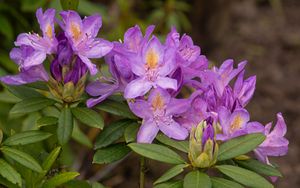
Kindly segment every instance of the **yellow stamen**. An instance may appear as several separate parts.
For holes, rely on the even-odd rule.
[[[49,23],[46,27],[46,35],[50,38],[54,37],[53,36],[52,28],[50,24]]]
[[[153,69],[157,67],[158,62],[159,58],[157,53],[152,49],[151,49],[147,52],[146,57],[146,63],[149,69]]]
[[[162,109],[164,106],[164,102],[161,96],[159,95],[161,94],[157,94],[153,100],[152,102],[152,106],[155,110],[160,109]]]
[[[71,24],[71,31],[73,35],[73,37],[75,40],[79,39],[79,38],[81,34],[80,28],[78,24],[72,23]]]
[[[241,128],[241,127],[243,120],[238,114],[234,119],[233,122],[230,127],[230,131],[232,132]]]

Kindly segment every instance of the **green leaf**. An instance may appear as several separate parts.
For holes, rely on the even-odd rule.
[[[36,126],[40,128],[41,127],[52,125],[53,125],[57,124],[58,120],[58,118],[50,116],[44,116],[42,117],[36,121]]]
[[[64,184],[64,187],[67,188],[92,188],[90,184],[86,181],[82,180],[78,180],[74,179],[76,180],[72,180]]]
[[[4,177],[0,176],[0,185],[6,186],[4,187],[7,188],[5,187],[10,188],[18,188],[21,186],[17,186],[17,185],[12,183],[6,179]]]
[[[92,188],[104,188],[106,187],[101,184],[97,182],[93,182],[92,184]]]
[[[24,166],[34,171],[41,173],[42,171],[42,169],[38,162],[31,156],[28,154],[16,149],[11,148],[4,146],[0,148],[0,149],[4,154],[5,155],[10,158],[14,160]]]
[[[249,134],[247,135],[234,138],[220,145],[218,156],[218,160],[220,161],[230,159],[249,152],[256,148],[259,145],[265,140],[265,136],[263,134],[259,133],[255,133],[253,134]]]
[[[182,164],[186,162],[175,152],[167,147],[160,145],[156,144],[152,144],[132,143],[128,145],[133,151],[145,157],[155,160],[167,163],[174,164]]]
[[[5,85],[5,86],[8,90],[10,92],[17,97],[21,99],[24,99],[38,97],[45,97],[42,94],[31,88],[24,86],[20,85],[22,86]]]
[[[2,143],[3,137],[3,133],[1,129],[0,130],[0,145]]]
[[[7,40],[12,41],[13,39],[13,28],[10,22],[5,16],[1,15],[0,16],[0,23],[1,27],[0,28],[0,32]]]
[[[93,146],[93,145],[90,139],[83,133],[79,127],[76,122],[74,122],[74,126],[72,134],[72,138],[79,143],[89,148],[92,148]]]
[[[241,185],[237,183],[223,178],[215,177],[211,177],[212,184],[212,188],[243,188],[243,186],[241,186]]]
[[[24,12],[33,12],[40,7],[44,7],[44,6],[47,1],[45,0],[38,0],[40,1],[32,0],[22,0],[21,3],[22,3],[21,8]]]
[[[122,137],[127,126],[131,124],[133,122],[130,120],[124,119],[126,120],[120,120],[111,124],[110,125],[105,127],[102,132],[98,135],[95,145],[95,149],[99,149],[105,147]]]
[[[251,159],[249,160],[242,160],[244,161],[235,160],[236,163],[238,163],[238,165],[250,170],[258,173],[261,174],[269,176],[277,176],[282,177],[282,175],[278,170],[271,166],[260,162],[256,160]]]
[[[127,155],[131,150],[127,146],[122,143],[118,144],[117,144],[109,146],[108,147],[97,150],[95,154],[93,159],[93,163],[101,164],[105,164],[117,161],[121,159]]]
[[[186,188],[211,188],[212,186],[211,180],[210,180],[209,176],[197,170],[198,171],[193,171],[188,173],[184,178],[184,183],[183,187]]]
[[[181,180],[177,180],[179,181],[171,181],[159,184],[154,186],[154,188],[182,188],[183,186],[183,181]]]
[[[57,135],[58,141],[60,145],[63,145],[67,143],[71,137],[73,130],[73,119],[72,114],[70,109],[66,107],[67,108],[62,109],[61,113],[59,117],[57,131]]]
[[[135,122],[134,122],[128,126],[127,127],[125,130],[124,135],[124,136],[126,143],[132,142],[136,140],[137,133],[139,128],[139,125]]]
[[[184,168],[188,166],[189,165],[184,164],[180,164],[178,165],[177,165],[173,167],[166,172],[158,179],[153,183],[156,184],[157,184],[167,181],[172,178],[176,176],[182,172],[183,172]]]
[[[183,152],[188,153],[189,145],[188,141],[176,141],[172,139],[169,138],[163,134],[159,133],[156,137],[157,140],[162,143],[168,146],[170,146]]]
[[[224,174],[228,176],[238,182],[248,187],[257,188],[273,188],[273,185],[259,175],[253,172],[236,166],[228,165],[221,165],[215,167]]]
[[[137,117],[132,113],[127,104],[121,102],[117,102],[112,100],[107,99],[109,100],[106,100],[97,105],[95,108],[118,116],[125,117],[131,119],[137,119]]]
[[[79,175],[79,173],[77,172],[65,172],[61,173],[57,175],[46,181],[42,187],[43,188],[53,188],[58,187],[58,186],[63,184],[73,179]]]
[[[72,112],[75,118],[76,118],[83,123],[89,126],[101,129],[103,129],[104,125],[104,123],[103,119],[100,114],[99,114],[93,110],[88,108],[76,107],[74,108],[72,108]]]
[[[33,143],[42,141],[52,136],[52,134],[36,130],[32,130],[34,131],[26,131],[15,134],[12,136],[7,138],[3,143],[5,145],[9,146],[24,145]]]
[[[42,167],[45,173],[47,173],[51,168],[55,162],[60,153],[61,149],[61,147],[56,147],[56,148],[51,151],[51,152],[44,161],[42,165]]]
[[[79,0],[60,0],[61,5],[64,11],[65,10],[77,10],[79,2]]]
[[[9,181],[14,184],[18,184],[21,188],[22,184],[22,180],[21,176],[12,166],[2,159],[0,159],[0,175],[7,179]]]
[[[57,102],[48,98],[40,97],[35,97],[33,98],[29,98],[25,99],[18,103],[14,106],[13,107],[10,112],[12,114],[24,114],[34,112],[42,109],[48,106],[52,105],[56,103]]]

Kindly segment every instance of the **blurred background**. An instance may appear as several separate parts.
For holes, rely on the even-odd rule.
[[[276,183],[276,187],[300,187],[300,135],[300,84],[300,0],[294,0],[162,0],[153,0],[149,1],[133,0],[80,0],[78,10],[82,16],[97,13],[102,14],[103,24],[99,36],[111,40],[123,39],[123,35],[126,29],[137,24],[144,28],[151,23],[156,25],[155,33],[164,39],[171,26],[176,26],[179,32],[191,35],[195,43],[200,46],[203,54],[207,55],[211,62],[218,65],[228,58],[233,58],[238,62],[242,60],[248,60],[247,75],[257,75],[257,87],[255,95],[252,101],[248,106],[252,120],[256,120],[265,124],[271,121],[276,121],[276,113],[281,111],[286,119],[288,130],[287,136],[290,141],[289,152],[287,156],[270,160],[279,165],[284,176]],[[81,174],[80,178],[100,181],[108,187],[137,187],[138,177],[138,163],[137,156],[131,155],[123,161],[106,166],[96,166],[91,164],[93,153],[90,142],[94,140],[98,132],[92,129],[82,129],[81,133],[86,133],[88,141],[79,140],[65,151],[61,159],[66,166],[78,170]],[[61,11],[59,0],[0,0],[0,75],[17,72],[17,66],[7,57],[17,35],[21,32],[39,31],[35,15],[35,11],[39,6],[44,8],[51,7]],[[0,128],[7,132],[11,129],[20,130],[30,130],[39,115],[33,113],[27,117],[12,118],[7,115],[16,99],[10,95],[0,85]],[[147,187],[151,187],[153,181],[163,173],[169,166],[156,162],[147,163]],[[111,121],[111,115],[104,114],[107,122]],[[88,144],[90,149],[85,148]]]

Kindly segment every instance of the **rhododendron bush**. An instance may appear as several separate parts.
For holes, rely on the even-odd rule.
[[[110,41],[100,37],[102,22],[100,14],[82,18],[75,10],[66,10],[58,12],[54,9],[39,9],[35,12],[40,31],[19,34],[10,53],[10,57],[19,67],[19,74],[0,77],[1,82],[18,100],[9,113],[15,117],[35,114],[37,118],[36,125],[25,131],[4,133],[0,129],[0,184],[7,187],[84,187],[102,187],[101,182],[94,182],[86,180],[75,180],[79,173],[69,168],[60,169],[59,158],[66,145],[70,145],[70,139],[74,139],[90,148],[91,143],[79,129],[80,124],[101,130],[94,144],[95,151],[92,163],[97,164],[107,164],[122,160],[130,154],[140,155],[140,176],[137,185],[144,188],[146,161],[154,160],[173,165],[153,183],[153,187],[216,188],[236,188],[245,187],[262,188],[273,187],[272,183],[282,176],[276,165],[272,163],[272,157],[284,156],[288,150],[288,140],[284,137],[287,131],[285,121],[281,112],[274,116],[274,123],[263,124],[252,119],[246,107],[255,92],[256,76],[245,77],[247,61],[235,62],[231,59],[227,59],[218,67],[212,64],[188,35],[178,33],[175,27],[171,28],[169,33],[163,40],[154,34],[155,26],[150,24],[143,33],[138,25],[128,28],[122,40]],[[103,111],[119,118],[113,122],[106,122],[102,119]],[[104,63],[96,63],[100,58]],[[103,74],[108,70],[109,74]]]

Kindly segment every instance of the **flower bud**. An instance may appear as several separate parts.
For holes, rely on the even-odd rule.
[[[211,166],[215,164],[217,159],[218,149],[218,145],[216,141],[215,131],[213,126],[211,124],[207,124],[206,121],[203,121],[199,123],[197,127],[193,127],[190,134],[189,149],[188,157],[192,164],[192,166],[200,168],[206,168]]]
[[[48,85],[52,94],[56,97],[68,103],[74,102],[74,101],[78,100],[84,91],[87,72],[88,71],[87,67],[78,56],[74,55],[71,47],[66,37],[62,34],[58,36],[59,43],[57,49],[57,54],[55,58],[51,63],[50,67],[52,78],[49,79]]]

